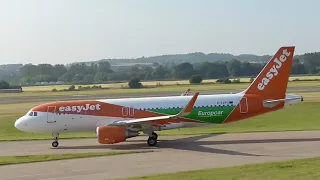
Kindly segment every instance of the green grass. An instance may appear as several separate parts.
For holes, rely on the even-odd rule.
[[[195,171],[190,171],[175,173],[156,175],[144,177],[127,178],[126,180],[174,180],[178,179],[191,180],[251,180],[313,180],[320,179],[320,173],[319,169],[320,163],[320,158],[312,158],[308,159],[303,159],[280,162],[268,163],[246,165],[242,166],[237,166],[225,168],[208,169]]]
[[[148,93],[171,92],[177,92],[178,96],[188,88],[191,88],[192,91],[199,91],[224,90],[231,90],[229,91],[235,90],[246,89],[250,85],[249,83],[227,84],[211,84],[191,85],[186,83],[182,85],[169,84],[165,86],[153,87],[149,88],[135,89],[122,88],[118,87],[114,84],[110,85],[102,85],[106,87],[111,85],[110,89],[87,90],[79,91],[70,91],[50,92],[54,87],[58,89],[63,89],[69,87],[65,85],[53,86],[42,86],[26,87],[22,89],[26,92],[20,93],[4,93],[0,94],[0,97],[9,97],[13,98],[26,97],[36,97],[61,96],[84,95],[100,95],[125,94]],[[294,82],[289,82],[288,87],[314,87],[320,85],[320,81],[292,81]]]
[[[126,154],[140,153],[153,152],[151,151],[117,151],[113,152],[98,152],[82,153],[62,154],[53,154],[35,155],[15,156],[0,156],[0,166],[3,165],[18,164],[25,163],[42,162],[46,161],[63,160],[70,159],[83,158],[87,158],[105,156],[121,155]]]
[[[160,136],[163,135],[193,135],[213,133],[224,133],[247,132],[277,131],[302,130],[320,130],[320,92],[313,92],[311,93],[297,93],[305,97],[305,101],[282,110],[245,120],[227,124],[219,125],[215,125],[197,128],[186,128],[163,131],[158,132]],[[15,129],[14,124],[15,120],[27,112],[31,108],[36,105],[41,104],[41,102],[33,102],[35,103],[5,104],[0,104],[0,141],[17,140],[29,140],[52,139],[51,134],[39,134],[25,133]],[[97,135],[93,132],[89,132],[87,133],[71,133],[61,134],[60,138],[93,138]]]
[[[23,87],[24,91],[28,92],[31,91],[50,91],[54,88],[59,89],[66,89],[71,85],[47,85],[45,86],[33,86]],[[189,85],[189,80],[175,80],[177,81],[171,80],[173,81],[146,81],[144,82],[142,81],[143,84],[149,86],[154,86],[158,84],[156,83],[161,83],[161,85],[165,85],[166,86],[171,85],[175,85],[179,84],[180,85]],[[296,79],[297,78],[300,80],[320,80],[320,76],[292,76],[288,79],[291,81]],[[95,84],[97,85],[101,85],[102,87],[109,88],[119,88],[122,86],[128,86],[128,82],[124,82],[122,83],[102,84]],[[217,79],[205,79],[207,80],[203,80],[202,83],[206,84],[207,83],[215,83]],[[250,78],[239,78],[241,82],[250,82]],[[93,86],[91,85],[81,85],[84,86]]]

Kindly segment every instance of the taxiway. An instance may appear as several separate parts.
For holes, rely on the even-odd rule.
[[[17,179],[22,180],[53,179],[68,180],[92,179],[99,180],[122,178],[136,176],[143,176],[161,173],[166,173],[199,169],[225,167],[245,164],[296,159],[320,156],[320,131],[297,131],[295,132],[278,132],[227,134],[218,134],[191,136],[159,136],[159,142],[158,147],[148,147],[146,144],[146,137],[142,136],[134,138],[120,144],[108,145],[99,145],[95,139],[60,140],[60,145],[57,149],[51,148],[51,141],[0,142],[0,152],[1,156],[14,155],[39,154],[92,152],[97,151],[145,150],[154,150],[154,152],[143,153],[139,154],[131,154],[91,158],[55,161],[13,165],[0,166],[1,180]]]

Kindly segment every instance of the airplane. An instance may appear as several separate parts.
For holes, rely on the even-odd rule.
[[[52,147],[58,147],[58,142],[59,134],[73,132],[95,132],[97,136],[97,141],[101,144],[113,144],[123,142],[130,138],[138,136],[142,133],[148,135],[147,144],[150,146],[156,146],[158,139],[157,131],[179,128],[203,126],[209,125],[229,123],[246,119],[279,110],[289,106],[303,101],[303,97],[291,94],[286,94],[287,86],[292,65],[295,46],[285,46],[279,48],[276,53],[264,67],[247,89],[237,93],[229,94],[201,95],[197,92],[193,95],[182,95],[159,97],[124,98],[118,99],[83,100],[71,101],[61,101],[46,103],[32,108],[23,116],[17,120],[14,125],[18,130],[33,133],[51,133],[54,139],[52,143]]]

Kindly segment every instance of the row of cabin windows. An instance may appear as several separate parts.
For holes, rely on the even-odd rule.
[[[173,107],[163,108],[159,107],[161,108],[139,108],[139,110],[151,110],[166,109],[181,109],[184,107]],[[233,104],[226,104],[224,105],[212,105],[208,106],[210,105],[204,106],[196,106],[195,108],[213,107],[224,107],[233,106]],[[108,110],[102,109],[102,112],[110,112],[112,111]],[[79,114],[76,112],[70,112],[67,114]],[[112,112],[120,112],[120,110],[116,111],[118,110]],[[31,115],[32,117],[32,112],[30,113]],[[87,111],[84,112],[87,113]],[[60,113],[63,114],[65,113]],[[35,111],[34,113],[36,113]],[[34,116],[36,116],[35,114]]]
[[[161,109],[181,109],[185,107],[173,107],[163,108],[159,108],[155,107],[157,108],[142,108],[144,109],[140,108],[140,110],[146,110]],[[200,108],[209,107],[224,107],[233,106],[233,104],[227,104],[225,105],[213,105],[215,106],[212,105],[208,106],[210,105],[204,106],[200,106],[194,108],[197,108],[202,107]]]

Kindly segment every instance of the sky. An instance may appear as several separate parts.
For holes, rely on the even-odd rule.
[[[320,19],[320,0],[270,0],[266,1],[256,0],[141,0],[0,0],[0,64],[27,63],[38,64],[42,63],[61,64],[113,58],[129,58],[146,57],[167,54],[181,54],[195,52],[212,53],[252,54],[263,55],[267,54],[272,55],[277,51],[280,46],[296,46],[296,54],[320,51]]]

